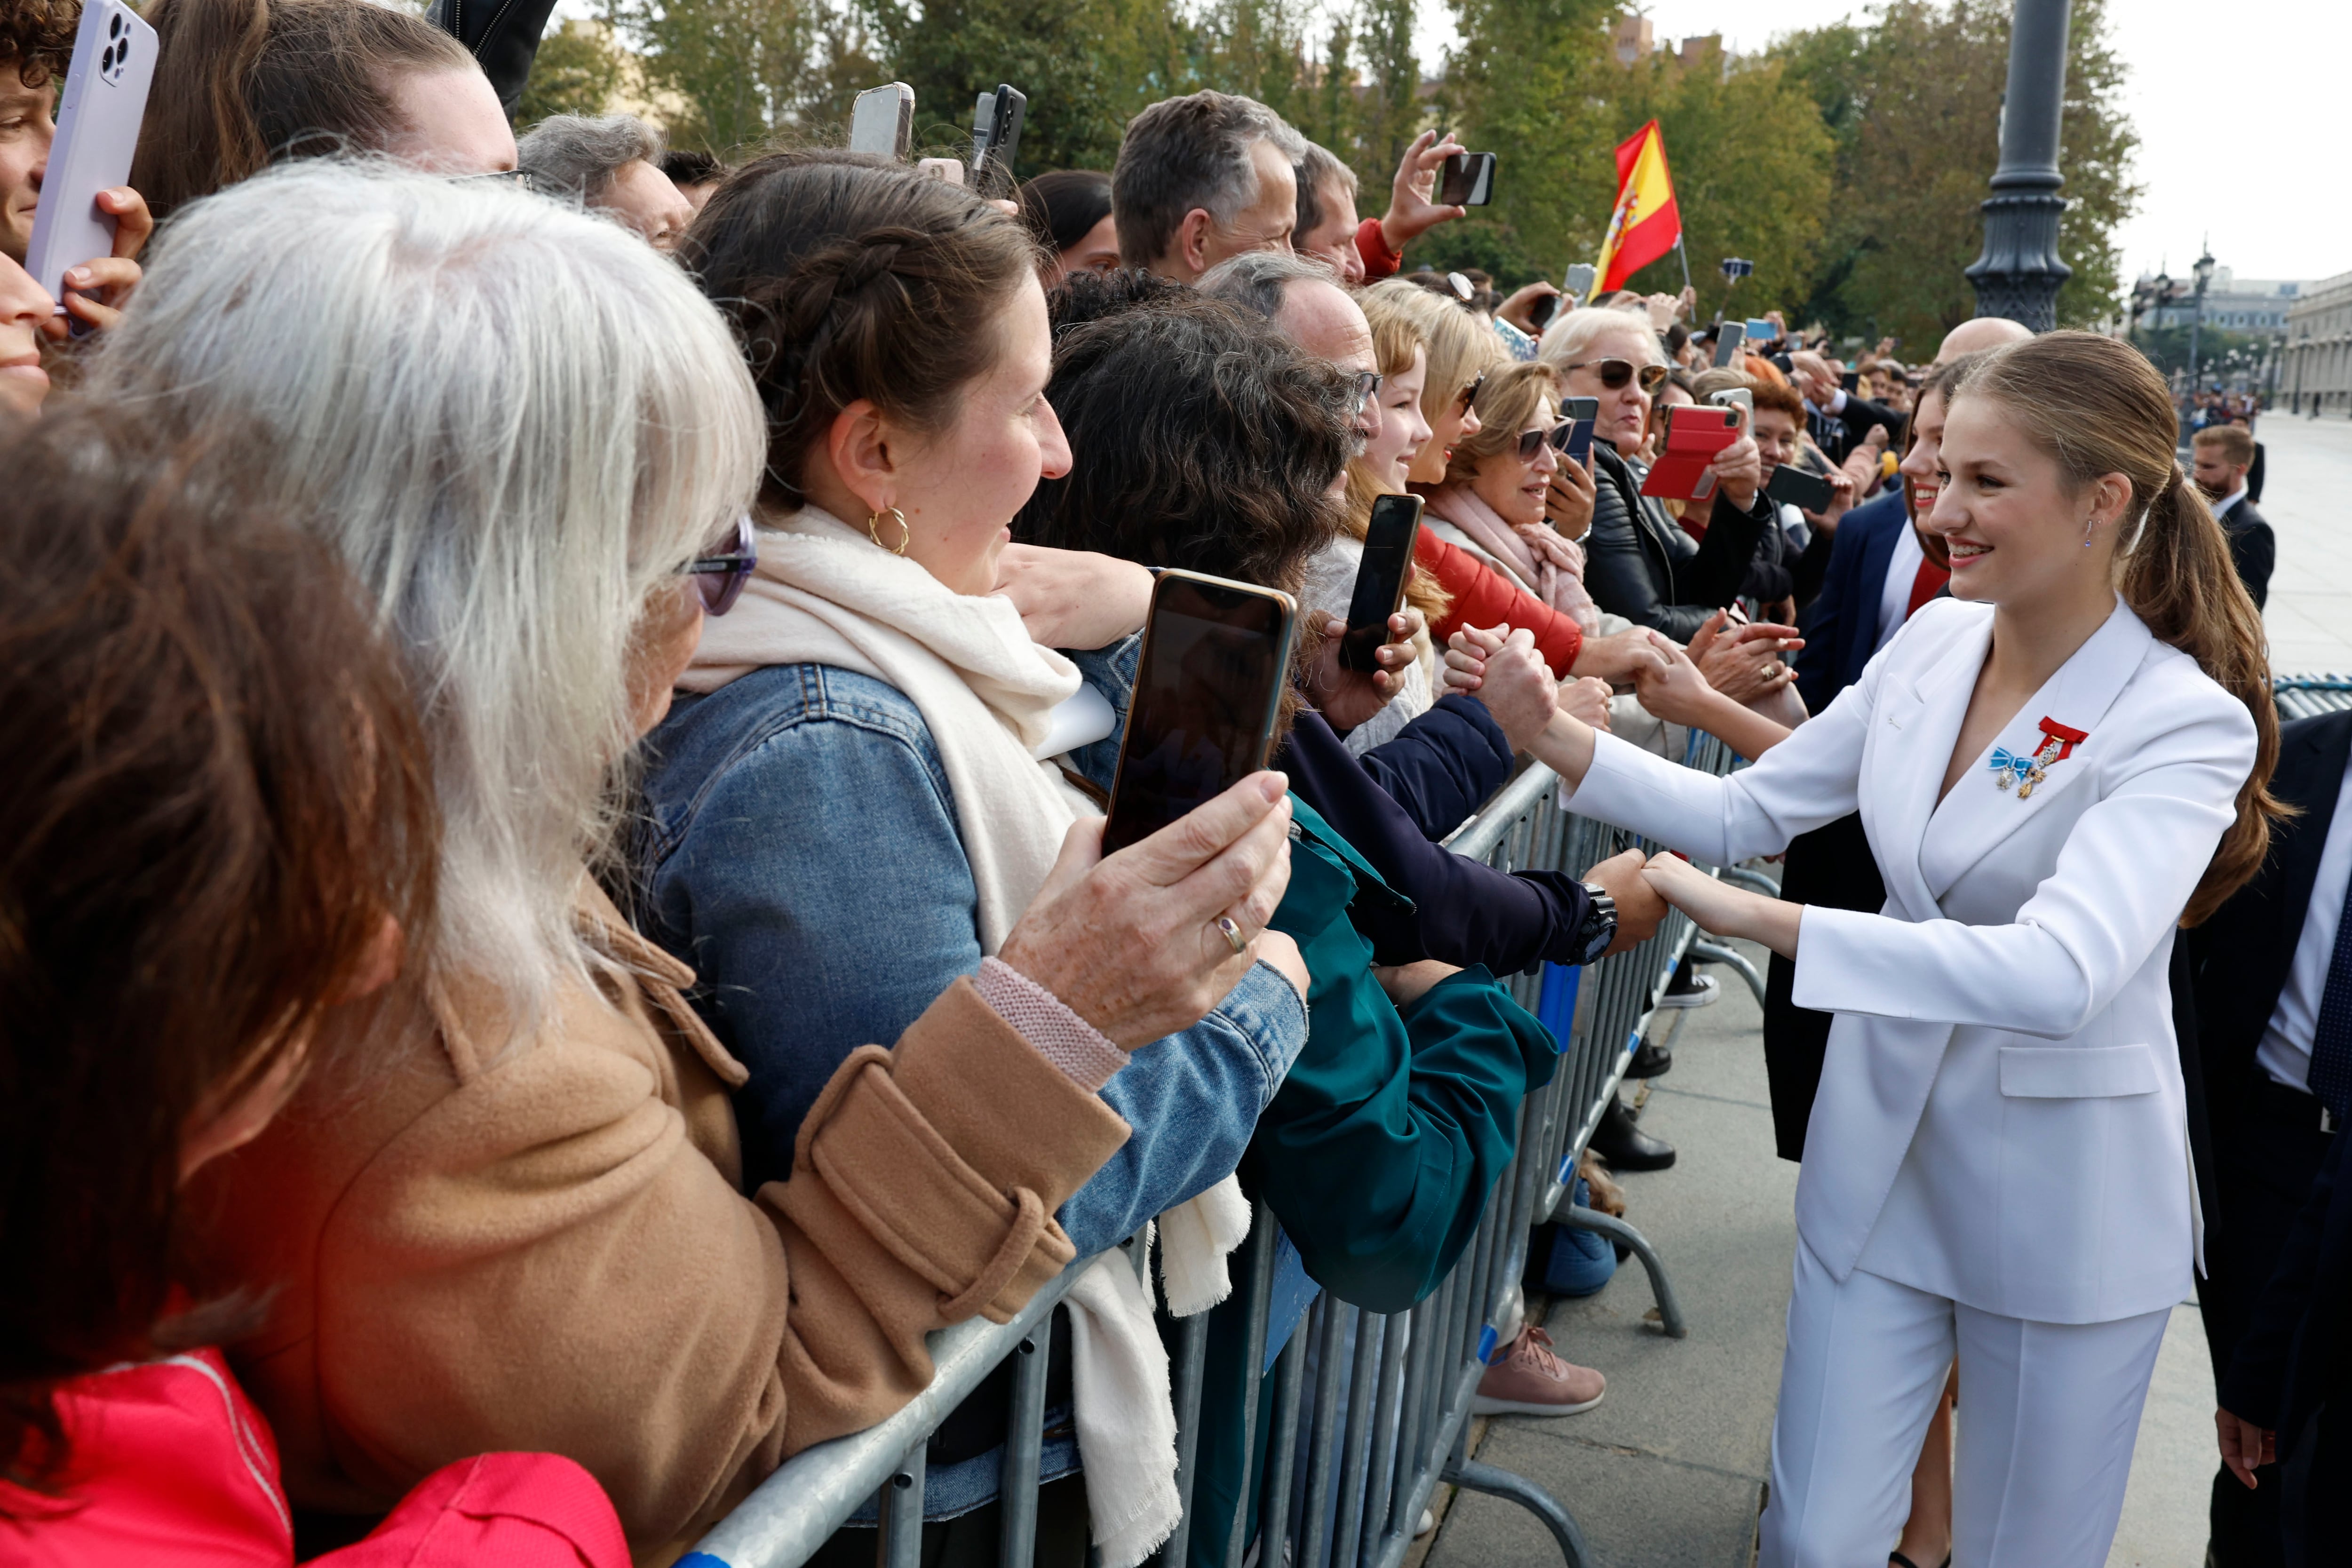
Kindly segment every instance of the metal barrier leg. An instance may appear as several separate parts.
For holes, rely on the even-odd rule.
[[[919,1568],[921,1558],[926,1461],[926,1438],[918,1440],[909,1450],[899,1469],[885,1483],[879,1501],[880,1528],[877,1558],[879,1568]]]
[[[1559,1224],[1596,1232],[1622,1242],[1641,1259],[1648,1277],[1666,1336],[1678,1339],[1687,1336],[1687,1326],[1670,1279],[1652,1244],[1634,1227],[1621,1218],[1570,1204],[1558,1208],[1552,1216]]]
[[[1719,868],[1718,875],[1723,879],[1761,893],[1768,897],[1778,898],[1780,894],[1780,885],[1769,877],[1748,868],[1740,867],[1724,867]]]
[[[1197,1476],[1198,1426],[1207,1346],[1209,1313],[1202,1312],[1180,1321],[1178,1360],[1175,1374],[1174,1403],[1178,1417],[1178,1468],[1176,1480],[1181,1510],[1179,1521],[1163,1551],[1162,1562],[1180,1566],[1187,1561],[1190,1534],[1193,1526],[1192,1493]]]
[[[1006,1443],[1000,1470],[1001,1522],[999,1563],[1006,1568],[1030,1568],[1034,1556],[1046,1383],[1053,1324],[1050,1314],[1016,1347],[1013,1383]]]
[[[1720,963],[1734,970],[1745,982],[1760,1005],[1765,1001],[1766,986],[1763,978],[1745,956],[1730,949],[1701,937],[1694,939],[1688,950],[1689,960]]]
[[[1572,1517],[1541,1488],[1511,1472],[1474,1460],[1463,1459],[1449,1465],[1443,1479],[1459,1486],[1512,1500],[1530,1511],[1550,1531],[1569,1568],[1583,1568],[1587,1562],[1581,1533]]]

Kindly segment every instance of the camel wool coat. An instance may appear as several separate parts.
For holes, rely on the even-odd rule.
[[[801,1130],[790,1178],[743,1195],[730,1090],[746,1077],[684,999],[692,973],[635,933],[601,893],[583,898],[583,929],[598,958],[593,983],[561,992],[534,1037],[509,1044],[493,1001],[400,989],[379,1005],[360,1067],[318,1076],[257,1142],[201,1173],[185,1211],[202,1278],[269,1290],[265,1327],[229,1352],[241,1380],[278,1430],[287,1491],[299,1508],[380,1514],[425,1475],[462,1457],[499,1450],[553,1451],[581,1462],[611,1494],[638,1563],[668,1563],[789,1454],[880,1420],[914,1397],[933,1373],[924,1335],[975,1312],[1003,1322],[1074,1257],[1052,1214],[1129,1136],[1126,1122],[1045,1058],[960,979],[888,1048],[864,1046],[837,1069]]]

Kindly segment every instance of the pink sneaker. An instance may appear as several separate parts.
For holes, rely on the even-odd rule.
[[[1561,1416],[1587,1411],[1602,1401],[1606,1380],[1599,1371],[1565,1362],[1548,1349],[1552,1342],[1545,1331],[1531,1324],[1524,1328],[1505,1354],[1484,1373],[1472,1404],[1473,1415],[1519,1414],[1544,1416]]]

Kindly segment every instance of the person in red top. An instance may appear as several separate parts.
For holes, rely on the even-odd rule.
[[[0,441],[11,503],[0,530],[0,814],[13,826],[0,870],[0,1564],[94,1568],[279,1568],[295,1561],[293,1527],[272,1433],[213,1348],[257,1310],[250,1296],[191,1294],[169,1269],[179,1190],[198,1167],[257,1135],[299,1083],[320,1016],[381,987],[399,968],[403,931],[427,929],[437,830],[428,762],[405,679],[341,569],[320,544],[195,474],[200,456],[158,449],[141,424],[94,412],[19,427]],[[580,1466],[550,1454],[498,1454],[459,1461],[427,1477],[366,1540],[329,1556],[335,1568],[495,1563],[502,1568],[625,1568],[629,1555],[613,1505]]]

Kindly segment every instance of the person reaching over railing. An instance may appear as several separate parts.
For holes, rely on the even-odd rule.
[[[912,1018],[837,1053],[785,1168],[750,1190],[730,1093],[748,1074],[688,1002],[695,973],[635,931],[590,874],[620,864],[612,781],[668,704],[709,613],[737,607],[755,556],[744,519],[768,447],[755,394],[728,326],[674,264],[621,228],[509,188],[305,162],[241,184],[181,213],[131,318],[90,360],[88,388],[165,429],[253,431],[221,448],[248,492],[296,509],[351,566],[397,644],[425,719],[444,829],[438,917],[409,936],[411,965],[376,997],[328,1016],[319,1070],[266,1134],[200,1173],[190,1197],[192,1266],[277,1289],[264,1321],[230,1345],[231,1360],[278,1430],[293,1502],[322,1515],[372,1516],[442,1463],[492,1449],[552,1449],[580,1461],[605,1486],[638,1554],[677,1551],[790,1453],[896,1411],[929,1380],[928,1332],[963,1317],[1010,1315],[1076,1252],[1053,1214],[1128,1138],[1128,1127],[1095,1091],[1140,1042],[1190,1024],[1227,994],[1241,965],[1213,921],[1264,918],[1283,891],[1282,810],[1260,779],[1166,834],[1098,863],[1083,831],[1010,924],[1000,971],[944,978]],[[788,976],[812,1000],[874,983],[864,969]],[[839,833],[805,815],[774,824],[774,836]]]

